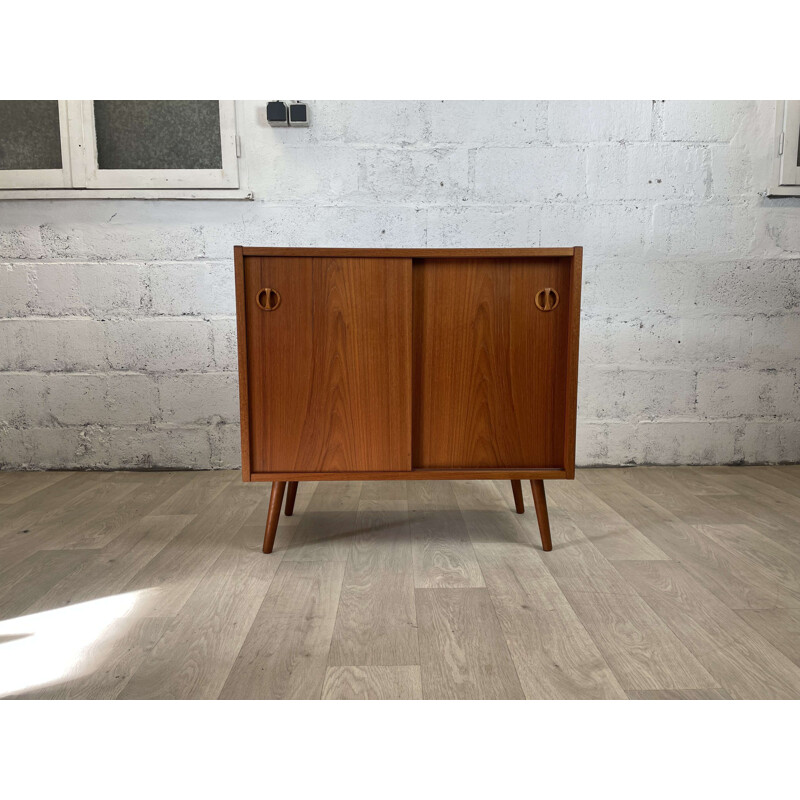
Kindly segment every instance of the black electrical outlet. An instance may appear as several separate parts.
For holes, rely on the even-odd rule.
[[[267,101],[266,111],[267,121],[270,126],[288,126],[288,106],[282,101]]]
[[[296,127],[309,125],[308,110],[308,106],[306,103],[296,102],[289,103],[289,124]]]

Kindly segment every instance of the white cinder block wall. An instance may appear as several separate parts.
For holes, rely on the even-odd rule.
[[[581,244],[585,247],[578,443],[579,464],[783,462],[800,460],[798,357],[800,346],[800,199],[766,199],[773,148],[774,102],[315,102],[309,129],[270,129],[260,101],[244,104],[242,139],[254,201],[3,201],[0,209],[0,465],[6,468],[234,467],[240,463],[232,254],[233,244],[390,247],[551,246]]]

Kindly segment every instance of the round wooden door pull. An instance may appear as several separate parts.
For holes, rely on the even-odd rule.
[[[256,294],[256,303],[263,311],[273,311],[280,305],[281,297],[277,291],[271,288],[263,288]]]
[[[535,303],[538,309],[542,311],[551,311],[556,308],[559,302],[559,294],[555,289],[549,288],[544,288],[537,293],[535,297]]]

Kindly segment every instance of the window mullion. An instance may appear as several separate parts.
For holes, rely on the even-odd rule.
[[[86,106],[91,107],[91,101],[72,100],[66,102],[69,133],[69,158],[71,167],[72,183],[73,188],[85,188],[87,184],[86,180],[89,169],[89,159],[94,157],[93,148],[87,147],[87,139],[93,141],[93,135],[87,135],[86,120]]]

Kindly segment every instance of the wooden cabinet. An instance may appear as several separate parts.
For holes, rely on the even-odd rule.
[[[520,480],[531,480],[544,550],[550,547],[543,479],[574,477],[574,461],[581,262],[582,248],[490,250],[381,250],[235,248],[235,257],[242,436],[243,480],[273,482],[264,547],[270,553],[287,483],[286,513],[291,513],[298,480],[511,479],[517,512],[523,512]]]

